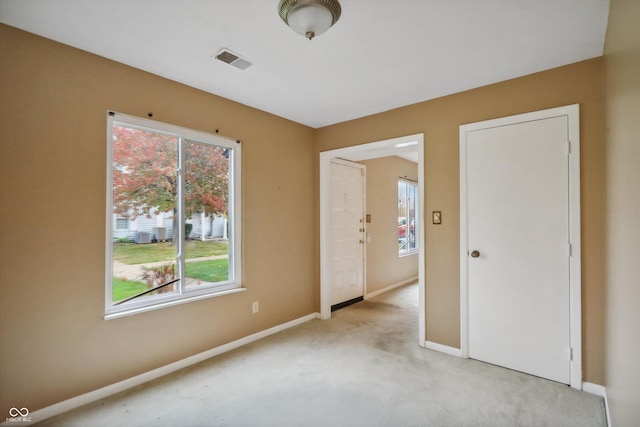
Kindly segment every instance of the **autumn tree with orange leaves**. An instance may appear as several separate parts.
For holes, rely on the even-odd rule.
[[[161,212],[177,212],[178,158],[178,138],[174,135],[170,135],[143,129],[113,125],[113,208],[115,213],[135,219],[136,216],[157,214]],[[228,215],[228,192],[229,164],[227,152],[224,148],[202,143],[186,141],[184,147],[184,184],[185,214],[187,218],[194,214],[203,212],[207,215]]]

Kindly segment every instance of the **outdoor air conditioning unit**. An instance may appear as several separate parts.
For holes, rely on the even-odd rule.
[[[136,232],[135,235],[135,243],[138,244],[146,244],[151,243],[151,233],[147,232]]]

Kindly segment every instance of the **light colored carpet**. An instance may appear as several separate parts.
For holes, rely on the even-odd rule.
[[[335,312],[331,320],[309,322],[131,390],[46,421],[41,426],[278,426],[547,426],[570,427],[606,426],[603,399],[557,383],[472,360],[465,360],[418,347],[417,333],[417,285],[410,285]]]

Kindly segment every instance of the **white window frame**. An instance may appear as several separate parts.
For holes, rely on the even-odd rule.
[[[418,229],[420,221],[419,218],[420,213],[419,208],[419,183],[410,179],[399,177],[398,179],[398,183],[404,183],[415,187],[416,200],[416,204],[414,208],[415,212],[414,229],[415,248],[408,248],[404,250],[398,250],[398,256],[402,257],[419,253],[420,249],[419,229]],[[408,216],[409,204],[409,191],[406,192],[407,208],[406,227],[405,238],[409,240],[410,232],[410,221]]]
[[[242,144],[238,141],[211,134],[153,120],[140,118],[110,111],[107,116],[107,141],[106,236],[105,319],[120,317],[192,301],[239,292],[245,290],[242,285],[241,250],[242,237],[241,232],[241,148]],[[184,237],[184,184],[182,163],[185,141],[191,141],[229,148],[229,198],[228,202],[229,240],[229,264],[230,280],[213,285],[190,288],[178,286],[178,293],[147,296],[115,306],[112,299],[113,273],[113,232],[115,228],[113,217],[113,141],[112,128],[117,123],[173,135],[178,138],[179,151],[177,208],[180,221],[178,228],[178,245],[176,261],[180,275],[184,276],[184,253],[183,249]]]

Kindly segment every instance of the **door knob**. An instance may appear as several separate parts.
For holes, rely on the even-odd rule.
[[[480,256],[480,252],[476,250],[475,250],[473,251],[472,251],[470,255],[472,256],[470,257],[476,258]]]

